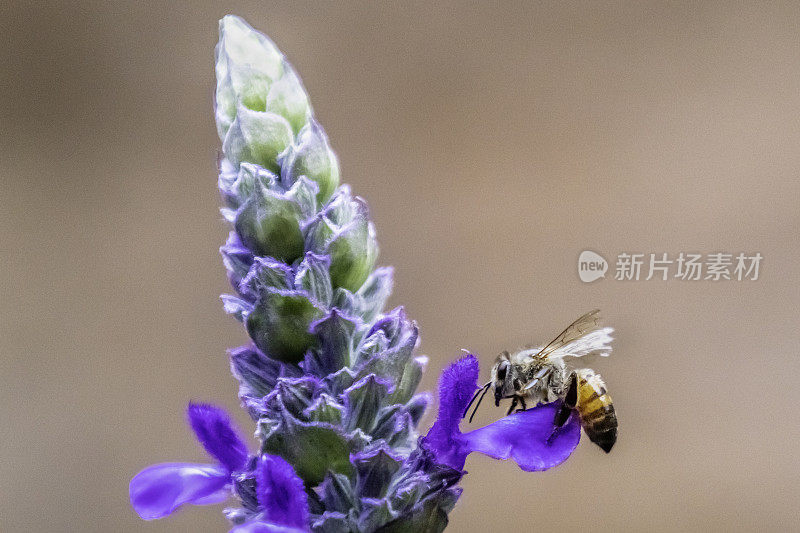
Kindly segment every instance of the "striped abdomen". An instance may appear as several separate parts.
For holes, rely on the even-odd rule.
[[[578,394],[576,408],[580,416],[582,426],[590,440],[599,446],[608,453],[616,442],[618,424],[612,400],[606,390],[605,385],[600,376],[589,369],[577,370]]]

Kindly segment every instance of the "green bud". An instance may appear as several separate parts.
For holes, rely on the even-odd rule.
[[[219,21],[220,40],[216,50],[216,62],[217,86],[216,99],[217,128],[220,139],[224,140],[232,123],[236,117],[236,109],[239,104],[255,111],[262,111],[266,110],[267,94],[272,83],[283,75],[283,56],[275,45],[265,36],[259,33],[238,17],[228,15]]]
[[[354,349],[364,332],[353,318],[344,315],[339,311],[333,308],[324,318],[314,322],[310,329],[319,339],[321,348],[314,355],[318,369],[328,375],[346,366],[350,366]]]
[[[369,219],[368,209],[363,200],[351,196],[349,188],[345,184],[336,195],[308,227],[306,231],[306,245],[316,253],[329,255],[331,260],[329,271],[333,287],[342,288],[354,293],[360,289],[374,268],[379,250],[374,228]]]
[[[216,65],[220,68],[231,65],[249,66],[266,74],[272,79],[276,79],[280,77],[283,71],[283,56],[273,42],[263,34],[255,30],[241,18],[234,15],[226,15],[219,21],[220,39],[217,52],[218,58],[224,60],[223,65]]]
[[[334,424],[340,424],[344,407],[332,397],[328,394],[322,393],[303,413],[311,422],[324,422]]]
[[[353,459],[357,474],[357,490],[362,498],[383,498],[390,487],[392,479],[402,466],[402,461],[388,454],[385,449],[380,448],[370,453],[363,453]]]
[[[323,254],[327,254],[326,245],[336,231],[336,225],[331,222],[323,212],[314,217],[313,221],[311,222],[306,230],[306,245],[308,249],[316,253]]]
[[[414,506],[404,514],[388,523],[379,530],[383,533],[415,533],[422,531],[433,533],[442,533],[448,524],[447,514],[455,504],[456,497],[447,492],[441,492],[426,499],[419,505]]]
[[[324,204],[331,196],[339,183],[339,167],[337,158],[331,149],[324,131],[314,120],[310,119],[308,123],[299,133],[297,146],[289,152],[286,162],[283,166],[281,176],[284,185],[288,187],[303,175],[316,182],[319,187],[317,199],[320,204]]]
[[[327,511],[332,511],[336,513],[346,513],[351,509],[356,508],[359,503],[358,495],[355,493],[353,485],[347,476],[330,472],[325,476],[325,480],[320,488],[321,498],[325,505]],[[321,531],[329,531],[329,529],[321,529]]]
[[[317,204],[316,200],[318,189],[317,184],[305,177],[302,177],[287,191],[285,196],[298,204],[304,217],[311,218],[316,212]]]
[[[258,255],[272,257],[290,264],[303,255],[303,236],[300,226],[300,222],[303,216],[301,209],[297,202],[272,192],[259,183],[253,193],[236,213],[234,224],[236,230],[244,244]]]
[[[278,156],[291,145],[293,138],[291,127],[286,119],[274,113],[257,111],[253,111],[240,105],[236,117],[227,133],[223,145],[223,150],[227,158],[233,163],[251,162],[276,172],[280,170],[280,166],[277,161]]]
[[[287,63],[284,67],[284,75],[272,85],[266,98],[266,110],[280,115],[288,120],[295,134],[299,132],[307,122],[311,115],[311,110],[307,93],[304,89],[301,82],[291,67]]]
[[[271,428],[262,422],[259,430],[263,437],[262,452],[281,456],[291,464],[308,487],[319,485],[329,472],[340,473],[346,476],[352,476],[354,472],[349,457],[353,446],[343,434],[334,426],[326,426],[316,423],[307,423],[288,419],[275,428]]]
[[[265,354],[274,359],[288,363],[297,363],[302,360],[307,350],[316,345],[316,337],[309,332],[310,323],[320,317],[322,313],[302,292],[271,290],[266,293],[247,317],[247,330],[254,342]]]
[[[389,392],[389,388],[386,382],[379,380],[373,373],[353,385],[345,391],[345,404],[347,408],[344,423],[348,430],[359,428],[369,433],[376,422],[378,412]]]
[[[309,295],[323,306],[329,306],[332,299],[332,288],[329,273],[329,261],[326,256],[321,256],[308,252],[303,260],[297,268],[295,280],[295,286],[308,292]]]
[[[256,189],[262,185],[271,189],[277,178],[273,173],[259,166],[248,163],[243,163],[240,167],[236,178],[231,186],[231,190],[239,198],[246,199],[256,193]]]
[[[331,258],[330,274],[333,285],[355,292],[361,287],[374,268],[378,254],[378,246],[373,225],[368,219],[359,217],[341,230],[330,242],[328,246],[328,252]]]
[[[229,15],[220,20],[220,40],[216,50],[216,75],[217,79],[216,106],[218,133],[223,141],[236,116],[238,104],[254,110],[263,112],[266,108],[266,99],[272,82],[280,78],[283,72],[283,57],[275,45],[265,36],[255,31],[239,17]]]

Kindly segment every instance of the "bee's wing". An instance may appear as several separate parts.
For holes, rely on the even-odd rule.
[[[604,357],[609,356],[612,350],[611,344],[613,328],[607,327],[592,331],[565,345],[550,352],[547,357],[550,359],[568,357],[581,357],[587,355],[598,355]]]
[[[608,327],[604,328],[600,327],[599,309],[595,309],[577,319],[549,343],[536,353],[534,357],[541,359],[553,359],[571,356],[576,357],[592,354],[596,354],[607,357],[611,351],[610,343],[612,339],[611,334],[614,330]]]

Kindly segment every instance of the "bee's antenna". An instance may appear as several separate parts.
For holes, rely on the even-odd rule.
[[[468,422],[471,423],[484,397],[488,391],[491,385],[491,381],[489,381],[480,389],[476,392],[475,397],[477,397],[478,393],[481,393],[477,403],[470,417]],[[468,411],[469,407],[468,405],[467,409]],[[466,417],[466,411],[464,415]]]

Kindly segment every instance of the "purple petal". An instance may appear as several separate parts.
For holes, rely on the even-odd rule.
[[[547,442],[553,431],[553,422],[555,414],[560,406],[559,401],[507,416],[493,423],[460,436],[462,453],[480,452],[496,459],[513,459],[524,471],[540,471],[549,469],[560,464],[568,458],[578,444],[580,436],[580,427],[577,414],[573,413],[567,423],[557,431],[551,442]]]
[[[462,449],[458,437],[460,436],[459,423],[472,396],[477,388],[476,384],[479,372],[479,364],[477,358],[473,355],[469,354],[449,365],[442,373],[439,380],[439,410],[437,419],[424,439],[425,447],[433,452],[440,463],[445,464],[459,470],[463,468],[466,456],[469,452]]]
[[[222,502],[230,496],[230,492],[226,486],[230,479],[230,474],[217,465],[182,463],[165,463],[150,466],[137,474],[130,482],[129,489],[131,505],[143,520],[149,520],[161,518],[170,514],[183,504],[207,505]]]
[[[239,470],[244,467],[248,454],[246,446],[237,433],[228,414],[223,409],[211,405],[190,403],[187,411],[189,422],[198,439],[207,452],[229,471]]]
[[[256,470],[257,492],[259,504],[265,511],[267,519],[272,524],[304,529],[308,527],[309,519],[309,508],[303,482],[298,476],[291,465],[279,456],[263,455],[259,460]]]
[[[468,354],[447,367],[440,377],[439,384],[439,414],[437,422],[444,424],[448,428],[452,428],[452,431],[458,431],[458,425],[463,416],[464,411],[469,403],[477,388],[477,380],[479,373],[479,362],[474,355]]]

